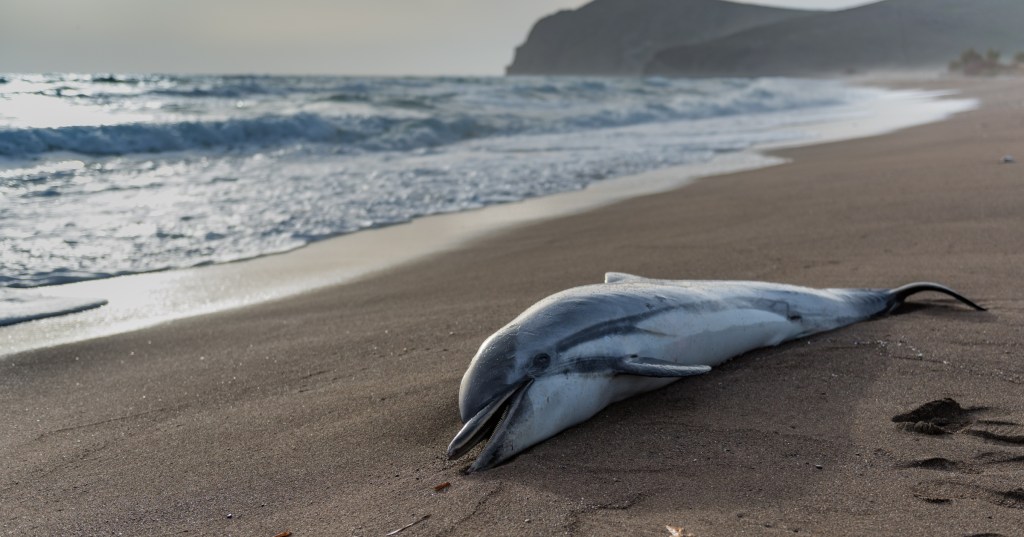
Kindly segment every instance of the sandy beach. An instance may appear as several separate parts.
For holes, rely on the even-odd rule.
[[[946,121],[871,138],[780,151],[789,164],[702,180],[683,188],[489,235],[464,247],[325,290],[221,313],[184,319],[125,334],[14,355],[0,365],[0,531],[17,535],[381,535],[419,521],[398,535],[669,535],[668,525],[694,535],[1019,535],[1024,523],[1024,378],[1020,327],[1024,322],[1020,280],[1024,257],[1024,163],[1001,164],[1006,153],[1024,160],[1024,83],[1018,80],[939,80],[931,86],[960,88],[983,105]],[[456,405],[460,377],[482,340],[537,300],[561,289],[599,281],[607,270],[671,279],[750,279],[823,287],[891,287],[923,279],[947,284],[991,309],[980,314],[938,296],[920,295],[897,315],[741,356],[714,371],[620,403],[491,471],[465,475],[471,457],[447,462],[443,450],[461,426]],[[946,397],[963,407],[941,424],[947,434],[930,434],[927,415],[894,424],[893,417]]]

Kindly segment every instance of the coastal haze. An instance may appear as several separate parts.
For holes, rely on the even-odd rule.
[[[559,9],[580,6],[583,0],[518,0],[514,2],[447,0],[416,2],[389,0],[297,0],[286,2],[267,0],[234,0],[165,2],[160,0],[5,0],[0,7],[0,72],[86,72],[252,74],[430,75],[499,74],[514,45],[522,39],[525,30],[539,15]]]
[[[587,3],[583,0],[519,0],[515,1],[441,0],[411,2],[392,0],[297,0],[288,2],[235,0],[166,2],[159,0],[5,0],[0,6],[0,72],[142,73],[412,75],[497,75],[511,62],[513,48],[522,43],[531,25],[539,18],[564,9],[575,9]],[[836,10],[859,2],[852,0],[767,0],[761,3]]]
[[[750,1],[691,0],[495,1],[0,0],[0,326],[0,383],[0,533],[16,535],[691,535],[1017,535],[1024,505],[1024,413],[1019,272],[1024,260],[1024,182],[1021,177],[1024,54],[1014,61],[1024,21],[1020,0]],[[890,288],[915,281],[941,281],[990,310],[976,313],[938,295],[919,295],[894,315],[740,356],[701,376],[620,402],[486,473],[466,473],[472,458],[446,460],[445,445],[460,430],[459,383],[480,343],[537,301],[568,288],[599,283],[609,270],[667,279],[769,281],[821,288]]]

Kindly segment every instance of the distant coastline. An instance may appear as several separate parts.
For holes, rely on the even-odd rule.
[[[1010,56],[1024,49],[1024,2],[1010,0],[887,0],[835,12],[813,12],[794,10],[766,10],[758,6],[736,4],[722,0],[596,0],[576,10],[560,12],[538,21],[517,51],[507,74],[518,75],[538,74],[715,77],[791,76],[806,77],[862,75],[879,72],[942,72],[967,49],[1002,51]]]

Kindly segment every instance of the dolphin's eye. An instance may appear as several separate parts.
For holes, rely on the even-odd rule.
[[[537,370],[542,370],[548,367],[550,363],[550,356],[546,353],[541,353],[534,356],[533,361],[533,368]]]

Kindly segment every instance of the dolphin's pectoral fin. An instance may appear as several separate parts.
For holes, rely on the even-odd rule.
[[[652,377],[682,377],[703,374],[708,372],[713,368],[705,365],[686,366],[667,361],[654,358],[631,356],[622,358],[613,364],[612,368],[616,373]]]

